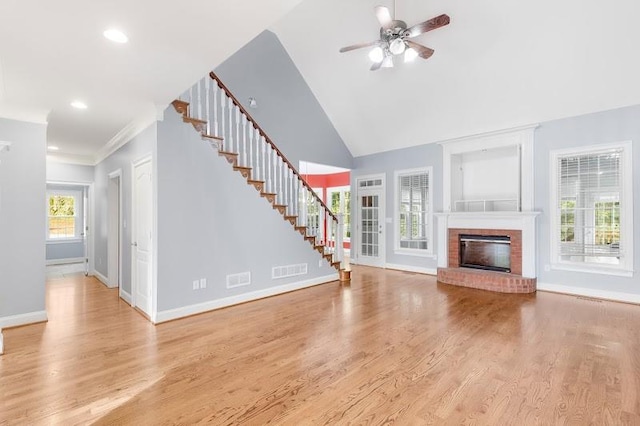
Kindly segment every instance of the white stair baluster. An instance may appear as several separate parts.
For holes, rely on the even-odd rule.
[[[211,128],[212,118],[210,114],[210,78],[206,77],[205,80],[205,91],[206,113],[206,120],[207,118],[206,133],[207,135],[211,135]]]
[[[232,148],[232,152],[238,153],[239,155],[239,151],[237,148],[234,143],[233,130],[233,104],[231,98],[227,98],[228,120],[228,133],[230,141],[230,147]],[[240,164],[240,161],[237,163]]]
[[[254,180],[258,180],[258,170],[256,170],[254,156],[254,151],[252,143],[252,138],[249,137],[253,134],[250,129],[247,133],[246,125],[248,121],[246,115],[243,114],[243,118],[245,125],[245,137],[248,141],[249,149],[249,167],[252,167],[252,175]]]
[[[213,123],[214,135],[220,137],[218,117],[218,101],[217,103],[219,87],[214,79],[213,90]]]
[[[259,129],[255,129],[256,142],[256,146],[260,152],[260,161],[262,173],[260,176],[261,179],[266,182],[267,180],[267,175],[266,177],[267,172],[264,167],[264,156],[266,145],[262,139],[258,130]]]
[[[261,177],[262,170],[260,168],[260,145],[258,145],[259,139],[255,137],[256,133],[254,131],[253,124],[249,123],[249,146],[251,147],[251,151],[255,154],[252,154],[253,158],[253,165],[256,171],[256,175],[255,180],[262,180]]]
[[[201,93],[202,89],[201,86],[202,80],[199,80],[197,84],[197,103],[198,119],[202,120],[202,98]]]
[[[276,151],[275,152],[275,148],[272,155],[273,157],[272,161],[274,174],[274,193],[276,193],[276,199],[278,204],[280,204],[279,199],[280,201],[280,194],[278,188],[278,168],[277,159],[278,159]]]
[[[234,106],[236,112],[235,116],[236,118],[237,138],[239,145],[242,140],[242,152],[243,164],[245,167],[249,167],[249,159],[247,156],[247,149],[245,135],[244,131],[245,131],[244,125],[245,123],[243,119],[244,114],[242,114],[237,106]]]
[[[193,86],[189,88],[189,115],[191,118],[193,111],[193,103],[194,99],[193,92]]]
[[[219,136],[223,138],[226,152],[232,152],[232,148],[230,145],[231,142],[226,133],[225,122],[225,118],[226,98],[224,92],[220,89],[220,99],[221,119],[220,124],[221,122],[221,132]]]

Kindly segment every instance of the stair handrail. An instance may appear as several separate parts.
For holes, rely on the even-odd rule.
[[[279,149],[257,122],[232,93],[214,72],[212,70],[209,74],[210,77],[226,95],[240,110],[247,118],[247,119],[273,149],[276,153],[310,192],[332,219],[338,222],[337,216],[333,213],[319,196],[315,192],[293,165]]]

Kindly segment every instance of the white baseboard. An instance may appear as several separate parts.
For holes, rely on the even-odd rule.
[[[78,263],[83,263],[85,262],[85,258],[80,257],[82,258],[76,258],[56,259],[46,260],[46,264],[47,266],[56,265],[60,265]]]
[[[635,294],[593,289],[545,283],[537,282],[537,290],[558,293],[595,298],[622,302],[636,304],[640,304],[640,294]]]
[[[94,270],[89,274],[93,276],[94,276],[101,282],[106,286],[109,287],[109,282],[107,278],[102,274],[96,270]]]
[[[437,275],[437,269],[433,268],[427,268],[404,265],[385,263],[385,268],[388,269],[397,270],[401,271],[412,272],[431,275]]]
[[[121,298],[130,305],[132,305],[132,298],[131,294],[121,289],[120,290],[119,294],[120,298]]]
[[[10,316],[0,317],[0,329],[4,328],[21,326],[40,322],[44,322],[48,320],[47,314],[45,310],[41,311],[38,311],[15,315]]]
[[[293,291],[337,280],[339,279],[338,273],[293,283],[292,283],[228,297],[209,301],[201,303],[164,311],[158,312],[155,319],[156,324],[226,307],[255,300]]]

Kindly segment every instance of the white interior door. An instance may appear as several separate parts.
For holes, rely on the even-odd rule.
[[[133,255],[132,282],[133,304],[151,317],[152,303],[152,240],[152,199],[151,160],[134,165],[133,200],[133,208],[132,251]]]
[[[385,249],[384,240],[385,236],[384,221],[384,216],[383,189],[358,190],[357,202],[358,208],[358,225],[357,223],[358,237],[357,248],[358,252],[357,263],[370,266],[384,267],[385,261]]]

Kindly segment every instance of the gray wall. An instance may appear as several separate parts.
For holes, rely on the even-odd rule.
[[[57,182],[84,183],[92,183],[94,179],[94,166],[80,165],[60,163],[52,161],[47,161],[47,168],[46,177],[48,182],[52,181]]]
[[[535,160],[535,210],[539,211],[537,240],[538,282],[577,288],[634,294],[640,294],[637,272],[630,278],[606,275],[554,270],[545,271],[545,266],[550,264],[550,154],[551,150],[633,140],[634,222],[634,270],[640,266],[640,148],[640,106],[624,108],[543,123],[536,131],[534,144]],[[395,195],[393,177],[394,171],[418,167],[433,166],[434,212],[442,211],[442,154],[440,145],[432,144],[355,158],[352,174],[352,187],[355,187],[355,179],[360,176],[385,172],[386,180],[386,217],[393,218],[394,200]],[[387,224],[386,241],[386,263],[429,268],[437,267],[434,259],[395,255],[393,251],[393,224]]]
[[[322,266],[318,266],[321,257],[271,206],[253,187],[206,143],[199,138],[192,126],[184,124],[174,110],[170,109],[165,113],[165,120],[158,123],[158,216],[157,309],[163,311],[322,276],[336,273],[323,259]],[[296,264],[308,263],[309,274],[285,279],[271,280],[271,270],[273,266]],[[226,289],[226,274],[251,272],[253,284],[233,289]],[[207,278],[207,288],[193,291],[192,280]]]
[[[554,270],[545,271],[544,266],[550,264],[550,216],[551,212],[550,197],[550,151],[559,149],[633,140],[633,144],[634,222],[634,271],[640,266],[640,142],[640,106],[624,108],[543,123],[536,131],[535,142],[535,210],[543,211],[539,217],[538,240],[538,282],[577,287],[635,294],[640,294],[640,284],[637,271],[631,278]]]
[[[95,166],[94,185],[94,204],[95,208],[94,227],[94,259],[95,269],[108,279],[108,252],[107,235],[108,213],[108,175],[119,169],[123,170],[121,179],[123,220],[122,263],[121,267],[122,279],[121,288],[127,293],[131,294],[131,231],[130,227],[131,219],[132,184],[132,162],[133,162],[151,154],[154,164],[157,135],[157,127],[154,123],[114,153]]]
[[[46,125],[23,122],[0,118],[0,140],[12,142],[11,151],[0,154],[0,318],[8,316],[45,311],[45,232],[46,226],[45,215]]]
[[[84,258],[85,254],[85,241],[75,239],[72,241],[63,241],[47,240],[46,245],[46,259],[50,264],[60,260]],[[47,184],[46,191],[57,190],[64,190],[79,191],[82,195],[79,196],[82,201],[85,190],[85,186],[71,185]],[[82,220],[84,216],[83,203],[81,202],[76,209],[76,214],[78,219]],[[90,170],[94,170],[92,166]]]
[[[302,76],[275,34],[269,31],[265,31],[216,68],[215,73],[246,108],[250,97],[257,99],[258,107],[254,109],[247,108],[254,118],[292,163],[297,167],[300,160],[348,168],[352,168],[352,156]]]
[[[386,236],[385,241],[386,263],[422,268],[433,269],[437,268],[436,249],[436,236],[435,221],[433,225],[433,238],[431,243],[434,248],[434,257],[423,257],[394,254],[395,222],[395,211],[396,183],[394,179],[394,172],[406,169],[429,167],[433,167],[433,173],[430,184],[433,195],[433,201],[432,212],[442,211],[442,150],[440,145],[434,144],[428,144],[419,146],[354,158],[354,167],[351,174],[351,182],[352,188],[356,188],[356,179],[362,176],[376,174],[385,174],[385,218],[392,218],[392,223],[385,223],[385,230]],[[352,256],[358,252],[358,236],[355,227],[355,216],[352,216],[352,227],[351,250]],[[357,203],[356,194],[357,190],[353,190],[352,201],[352,212],[356,213]]]

